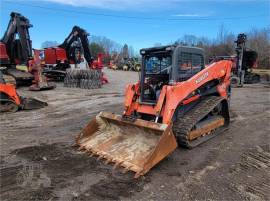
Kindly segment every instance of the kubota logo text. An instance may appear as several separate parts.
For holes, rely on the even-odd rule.
[[[202,81],[208,77],[208,72],[205,73],[200,77],[196,80],[196,84],[200,83]]]

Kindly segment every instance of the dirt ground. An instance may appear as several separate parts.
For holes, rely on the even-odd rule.
[[[75,137],[82,128],[100,111],[104,110],[118,113],[122,111],[123,92],[127,83],[132,82],[138,79],[138,74],[133,72],[113,71],[105,70],[111,83],[98,90],[89,90],[69,88],[64,88],[60,82],[55,90],[39,92],[29,92],[25,87],[18,90],[21,95],[38,97],[47,101],[49,106],[40,110],[22,111],[11,114],[2,114],[0,127],[1,149],[1,200],[61,200],[65,201],[74,200],[223,200],[270,200],[269,190],[270,186],[270,147],[269,143],[270,123],[270,88],[263,84],[247,85],[243,88],[233,89],[231,104],[232,121],[229,130],[221,134],[207,142],[191,150],[179,148],[156,166],[146,175],[137,179],[133,179],[134,174],[130,172],[124,174],[118,169],[113,170],[112,166],[107,165],[76,150],[73,146]]]

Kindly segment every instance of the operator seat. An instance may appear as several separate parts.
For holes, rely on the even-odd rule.
[[[202,67],[200,66],[192,66],[191,63],[186,64],[185,62],[184,64],[183,64],[179,66],[179,71],[178,69],[179,76],[178,76],[180,83],[181,81],[185,81],[187,80],[202,70]]]

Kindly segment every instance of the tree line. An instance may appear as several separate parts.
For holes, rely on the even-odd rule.
[[[198,37],[194,35],[185,35],[174,42],[177,44],[180,44],[190,46],[195,46],[203,48],[205,51],[206,62],[212,57],[217,56],[230,56],[235,54],[235,44],[234,42],[237,38],[238,32],[237,34],[227,31],[224,26],[221,26],[215,39],[210,39],[206,37]],[[246,47],[252,49],[258,53],[258,68],[265,68],[270,69],[270,28],[255,29],[255,28],[245,33],[247,36],[247,40]]]
[[[202,37],[189,34],[184,35],[175,41],[171,43],[167,44],[155,43],[153,46],[169,45],[174,44],[179,44],[189,46],[195,46],[203,48],[205,51],[206,63],[211,57],[218,56],[230,56],[235,54],[235,44],[234,42],[237,38],[238,32],[237,34],[230,32],[222,25],[221,25],[217,34],[216,38],[211,39],[208,37]],[[248,35],[247,36],[247,41],[246,46],[251,49],[258,53],[258,68],[266,68],[270,69],[270,29],[268,26],[267,28],[257,29],[252,29],[244,34]],[[89,39],[91,52],[93,57],[96,58],[98,53],[102,53],[108,55],[116,54],[125,55],[124,58],[128,53],[128,57],[138,57],[138,49],[136,52],[131,45],[126,44],[122,45],[114,41],[103,36],[96,36],[92,35]],[[55,41],[46,41],[42,44],[42,48],[56,46],[59,44]]]

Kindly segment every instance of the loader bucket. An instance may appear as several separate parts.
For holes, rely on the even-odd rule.
[[[39,100],[35,98],[22,98],[21,96],[21,109],[25,110],[29,110],[42,108],[48,105],[46,102]]]
[[[123,120],[121,116],[106,112],[102,112],[90,121],[87,126],[83,129],[77,137],[76,142],[79,147],[79,150],[83,150],[92,156],[96,156],[100,159],[105,159],[107,163],[115,163],[114,167],[124,167],[124,172],[130,170],[135,172],[135,178],[145,174],[155,165],[178,147],[170,125],[156,123],[138,119],[134,121]]]

